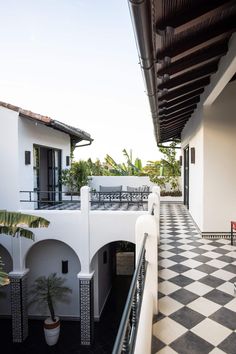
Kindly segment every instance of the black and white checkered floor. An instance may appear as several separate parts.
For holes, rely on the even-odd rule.
[[[182,204],[166,204],[162,203],[161,208],[161,243],[159,247],[159,314],[154,318],[153,331],[152,353],[167,354],[203,354],[207,353],[216,354],[226,353],[231,354],[236,354],[236,294],[234,290],[234,282],[236,282],[236,247],[230,245],[230,240],[224,239],[213,240],[201,238],[188,212]]]
[[[113,202],[109,203],[92,203],[91,206],[91,210],[101,210],[126,211],[147,211],[147,202],[139,203],[120,203]],[[52,205],[46,203],[41,205],[40,209],[49,210],[80,210],[80,203],[79,201],[77,202],[63,202]]]

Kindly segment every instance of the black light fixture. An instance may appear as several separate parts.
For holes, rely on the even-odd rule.
[[[195,149],[193,146],[190,151],[191,161],[192,164],[195,164]]]
[[[66,166],[69,166],[70,164],[70,156],[66,156]]]
[[[31,163],[31,151],[25,151],[25,165],[30,165]]]
[[[64,274],[68,273],[68,260],[64,260],[66,261],[62,260],[62,273]]]
[[[180,166],[182,166],[182,155],[180,155],[179,160]]]

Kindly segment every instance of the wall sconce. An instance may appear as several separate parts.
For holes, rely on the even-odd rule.
[[[31,163],[31,151],[25,151],[25,165],[30,165]]]
[[[191,161],[192,164],[195,164],[195,149],[193,146],[190,151]]]
[[[64,274],[68,273],[68,260],[64,261],[62,259],[62,273]]]
[[[182,154],[179,158],[179,163],[181,167],[182,165]]]
[[[70,164],[70,156],[66,156],[66,166],[69,166]]]

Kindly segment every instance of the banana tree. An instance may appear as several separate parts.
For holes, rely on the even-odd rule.
[[[137,176],[143,175],[143,171],[142,164],[141,160],[137,157],[133,163],[132,150],[131,150],[129,154],[126,149],[123,149],[122,151],[125,158],[126,158],[126,162],[124,163],[118,164],[111,156],[107,154],[105,158],[105,161],[109,168],[110,168],[110,171],[113,175],[126,176],[138,175]]]
[[[0,210],[0,234],[10,235],[14,237],[19,237],[19,236],[34,240],[34,233],[30,230],[29,230],[24,227],[31,228],[48,227],[50,222],[44,218],[33,215],[25,214],[18,212],[10,212],[6,210]],[[3,264],[0,259],[0,286],[8,284],[9,280],[7,274],[3,270]]]
[[[26,214],[18,212],[13,212],[5,210],[1,210],[0,213],[0,234],[4,234],[13,236],[13,237],[17,236],[21,236],[30,239],[34,240],[34,233],[30,230],[29,230],[24,227],[31,228],[48,227],[50,222],[44,218],[33,215]]]

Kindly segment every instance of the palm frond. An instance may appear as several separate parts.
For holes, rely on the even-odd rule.
[[[19,235],[25,237],[29,239],[33,239],[35,237],[34,236],[33,232],[24,228],[25,227],[31,228],[48,227],[50,223],[47,219],[34,215],[26,214],[18,212],[13,212],[5,210],[0,210],[0,233],[10,235],[14,237],[14,236]]]

